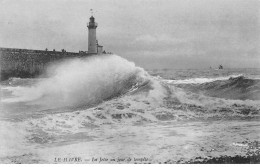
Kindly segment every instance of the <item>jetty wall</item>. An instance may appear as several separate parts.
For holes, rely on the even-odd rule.
[[[11,77],[28,78],[33,78],[38,76],[42,74],[49,63],[54,62],[58,60],[69,58],[78,57],[88,56],[90,55],[85,52],[81,52],[77,53],[73,52],[66,52],[65,50],[61,51],[57,51],[35,50],[23,49],[7,48],[0,48],[0,66],[1,76],[0,81],[6,80]]]

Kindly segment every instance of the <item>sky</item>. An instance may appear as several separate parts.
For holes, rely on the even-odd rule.
[[[157,68],[171,68],[175,69],[216,67],[220,64],[228,68],[253,68],[260,67],[260,0],[0,0],[0,47],[36,49],[44,50],[46,48],[59,50],[63,49],[73,52],[77,52],[80,50],[87,51],[88,41],[88,30],[86,25],[91,15],[90,9],[94,9],[94,16],[98,24],[97,33],[99,44],[103,45],[105,50],[112,52],[129,60],[134,62],[139,66],[150,69]]]

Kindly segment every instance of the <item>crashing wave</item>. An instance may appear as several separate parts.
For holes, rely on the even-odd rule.
[[[12,87],[4,88],[13,93],[11,98],[2,99],[2,102],[8,103],[15,102],[20,102],[39,105],[46,106],[45,110],[39,109],[40,112],[67,113],[73,112],[71,117],[79,118],[75,111],[82,111],[80,118],[87,118],[82,120],[83,122],[97,120],[101,120],[102,123],[128,121],[133,123],[147,121],[169,121],[190,119],[228,116],[226,117],[239,116],[253,116],[259,114],[259,106],[253,100],[252,102],[237,100],[227,100],[219,98],[215,98],[218,92],[236,89],[239,87],[248,89],[255,84],[256,81],[252,81],[241,76],[236,76],[232,78],[203,83],[204,84],[172,84],[166,83],[161,77],[153,77],[141,68],[135,66],[135,64],[115,55],[104,55],[102,56],[95,56],[82,59],[75,59],[63,61],[48,68],[48,72],[49,78],[42,79],[35,83],[29,87]],[[208,95],[198,94],[200,90],[204,93]],[[214,94],[209,94],[209,92],[217,92]],[[65,108],[70,107],[70,109]]]
[[[9,87],[5,88],[12,92],[15,98],[8,99],[4,99],[3,102],[33,102],[57,107],[62,106],[76,106],[85,105],[102,102],[102,101],[124,94],[136,85],[140,85],[147,80],[148,74],[141,68],[136,67],[133,63],[115,55],[102,55],[90,57],[82,59],[76,59],[66,60],[55,64],[48,68],[47,76],[50,78],[43,79],[29,87]],[[26,82],[24,78],[19,82]],[[14,82],[18,82],[16,78]]]

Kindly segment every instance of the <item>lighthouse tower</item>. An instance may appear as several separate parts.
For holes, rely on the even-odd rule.
[[[88,31],[88,53],[97,54],[98,50],[97,51],[97,46],[96,33],[97,23],[95,23],[95,17],[94,19],[93,14],[90,18],[90,20],[88,24],[87,23]]]

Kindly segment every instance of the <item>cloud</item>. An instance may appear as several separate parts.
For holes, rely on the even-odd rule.
[[[137,38],[133,41],[135,42],[142,43],[147,43],[152,44],[150,43],[163,44],[169,44],[182,43],[187,41],[183,39],[178,39],[170,36],[170,34],[161,34],[155,35],[145,34],[147,35],[143,35],[136,37]]]
[[[86,24],[89,19],[89,8],[95,9],[95,18],[99,25],[97,29],[97,37],[100,44],[104,46],[104,49],[128,58],[143,65],[149,66],[147,58],[152,62],[159,62],[152,65],[157,65],[164,60],[163,66],[167,66],[168,61],[170,67],[174,62],[178,62],[181,67],[194,66],[201,67],[200,63],[193,63],[199,60],[208,64],[216,62],[216,57],[221,57],[221,61],[229,62],[234,59],[240,68],[242,62],[249,67],[255,66],[256,63],[260,64],[259,46],[260,42],[259,34],[260,30],[259,0],[252,0],[248,1],[242,0],[137,0],[126,1],[120,0],[113,0],[109,1],[105,0],[75,0],[71,1],[59,0],[38,0],[37,2],[25,0],[0,0],[0,47],[29,48],[34,49],[55,48],[57,51],[63,48],[69,51],[87,50],[87,29]],[[248,58],[247,62],[244,58]]]

